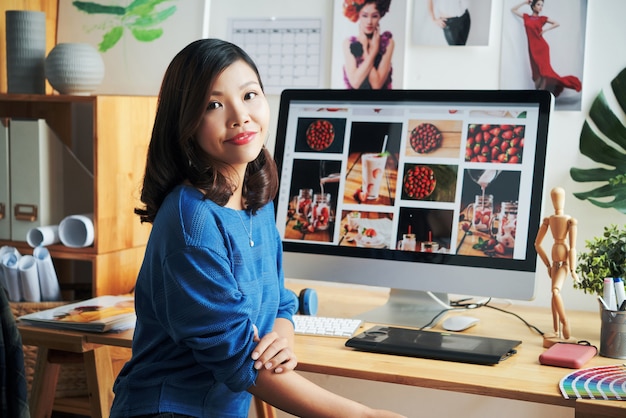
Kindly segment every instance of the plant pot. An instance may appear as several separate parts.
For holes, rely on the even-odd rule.
[[[102,82],[105,71],[104,62],[100,54],[93,46],[83,43],[60,43],[53,48],[48,55],[45,61],[45,73],[46,77],[54,89],[62,94],[83,95],[88,95],[95,91]]]

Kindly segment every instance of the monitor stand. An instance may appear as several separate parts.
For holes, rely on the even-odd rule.
[[[447,293],[431,293],[423,291],[401,290],[392,288],[390,292],[389,298],[385,305],[380,307],[356,316],[357,318],[367,322],[383,325],[407,326],[417,328],[421,328],[433,321],[430,326],[436,325],[445,315],[438,315],[446,308],[432,297],[433,294],[440,299],[443,304],[448,305],[449,301]]]

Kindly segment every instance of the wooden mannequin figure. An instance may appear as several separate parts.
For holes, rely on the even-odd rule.
[[[575,244],[577,232],[577,220],[568,215],[564,214],[564,208],[565,190],[560,187],[556,187],[551,190],[551,196],[554,209],[554,215],[544,218],[537,235],[535,246],[538,255],[547,267],[551,283],[552,299],[551,304],[554,334],[544,335],[544,347],[549,347],[557,342],[576,342],[570,333],[570,325],[567,319],[561,295],[562,286],[569,272],[575,281],[579,280],[576,271],[576,253]],[[551,253],[552,263],[541,245],[549,228],[554,240]]]

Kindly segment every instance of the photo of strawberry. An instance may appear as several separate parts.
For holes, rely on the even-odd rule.
[[[468,134],[466,144],[465,161],[470,162],[486,162],[499,163],[518,164],[522,162],[524,144],[525,126],[521,125],[504,124],[500,125],[486,124],[470,124],[468,127]]]

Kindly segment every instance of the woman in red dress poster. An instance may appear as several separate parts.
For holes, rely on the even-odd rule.
[[[561,76],[556,73],[552,67],[550,60],[550,49],[549,45],[543,36],[547,31],[557,28],[560,24],[548,17],[540,15],[545,1],[539,0],[527,0],[513,7],[511,11],[516,15],[523,19],[524,25],[528,40],[528,48],[533,80],[537,89],[551,91],[557,98],[565,88],[573,89],[578,92],[582,89],[581,81],[575,76],[571,75],[565,76]],[[523,5],[529,5],[532,11],[531,15],[518,11]],[[544,29],[545,24],[549,25]]]

